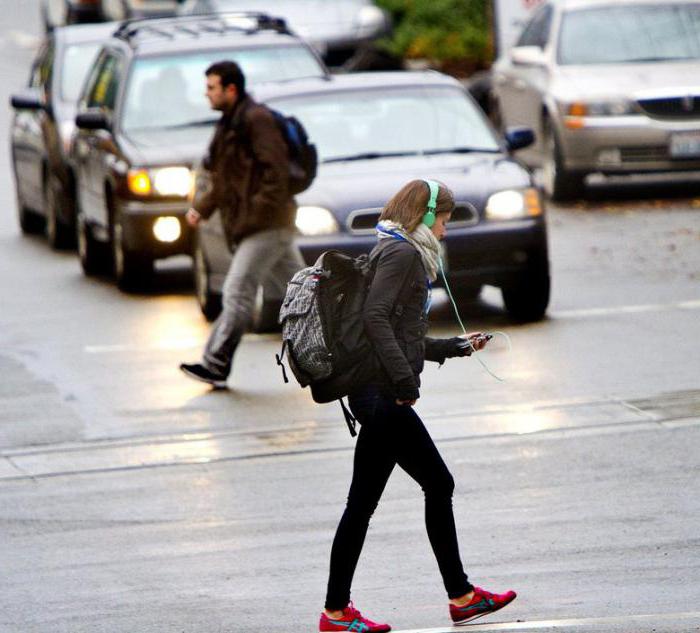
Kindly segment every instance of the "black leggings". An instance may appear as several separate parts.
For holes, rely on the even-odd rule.
[[[325,607],[329,610],[342,610],[349,602],[352,579],[364,542],[370,519],[377,506],[393,468],[397,464],[422,487],[425,497],[425,517],[427,533],[443,579],[449,598],[457,598],[473,590],[461,564],[452,507],[453,479],[423,423],[412,407],[397,405],[392,399],[380,395],[370,387],[363,393],[349,399],[351,409],[362,425],[357,441],[354,459],[354,471],[345,511],[337,529],[331,552],[330,571]]]

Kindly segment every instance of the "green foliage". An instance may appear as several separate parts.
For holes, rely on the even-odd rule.
[[[377,0],[377,4],[391,13],[394,20],[394,32],[392,37],[382,44],[392,53],[407,58],[426,58],[439,63],[462,62],[471,67],[482,67],[489,61],[491,54],[490,21],[490,0]]]

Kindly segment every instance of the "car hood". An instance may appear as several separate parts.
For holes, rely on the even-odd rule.
[[[131,131],[123,135],[123,141],[122,145],[132,164],[137,167],[154,167],[170,165],[183,165],[192,166],[198,163],[204,155],[213,134],[214,124],[210,126],[205,126],[175,129]]]
[[[332,211],[341,224],[354,210],[381,208],[403,186],[412,179],[431,178],[445,183],[454,193],[457,201],[470,201],[481,213],[490,194],[509,188],[524,188],[532,185],[531,177],[525,168],[515,161],[500,154],[473,153],[469,154],[408,157],[378,159],[363,161],[322,164],[312,187],[297,197],[297,204],[324,207]]]
[[[633,98],[652,92],[671,94],[676,92],[680,95],[697,94],[697,77],[700,72],[700,61],[686,62],[647,63],[616,65],[594,65],[558,67],[553,76],[553,93],[564,101],[589,100],[599,98],[622,97]]]

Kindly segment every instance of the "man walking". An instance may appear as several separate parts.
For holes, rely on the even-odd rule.
[[[188,223],[194,227],[219,209],[227,241],[234,254],[223,287],[223,309],[210,334],[201,363],[180,365],[181,370],[191,378],[208,383],[217,388],[225,388],[236,348],[251,322],[258,287],[262,285],[275,296],[283,297],[287,281],[305,264],[294,241],[295,202],[289,191],[289,150],[271,112],[246,94],[244,76],[239,66],[230,60],[213,64],[206,71],[206,95],[213,109],[223,112],[210,146],[208,158],[212,184],[211,191],[200,197],[186,215]]]

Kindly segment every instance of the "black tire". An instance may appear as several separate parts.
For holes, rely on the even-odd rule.
[[[568,201],[584,197],[586,172],[567,170],[564,164],[561,148],[555,132],[550,123],[544,122],[543,127],[544,154],[543,159],[543,181],[545,193],[552,201]]]
[[[527,270],[519,276],[517,280],[501,289],[502,295],[506,310],[511,318],[517,322],[531,322],[540,320],[544,317],[550,298],[550,279],[549,268],[546,256],[541,256],[537,261],[533,262]]]
[[[61,181],[54,175],[49,175],[44,185],[44,193],[46,217],[45,228],[45,233],[48,243],[55,250],[69,248],[75,246],[75,238],[76,234],[75,227],[67,225],[62,219],[64,215],[63,211],[69,203],[66,198]]]
[[[210,273],[206,258],[197,237],[195,240],[195,244],[193,256],[193,270],[195,291],[198,304],[202,313],[208,322],[212,322],[218,317],[222,309],[222,295],[211,290]]]
[[[281,331],[281,326],[278,322],[279,313],[282,303],[282,299],[266,299],[262,288],[259,288],[256,300],[251,327],[252,331],[256,333],[268,333]]]
[[[108,270],[108,258],[106,245],[96,240],[93,235],[91,228],[81,213],[78,213],[76,220],[76,242],[78,255],[82,270],[86,276],[93,276],[103,274]]]
[[[113,272],[116,283],[120,290],[125,291],[137,290],[147,286],[152,279],[154,268],[154,263],[151,257],[128,249],[123,240],[123,229],[120,216],[117,214],[114,218],[111,233],[111,245]]]
[[[45,223],[43,218],[28,208],[18,199],[17,207],[19,227],[24,235],[35,235],[43,232]]]

